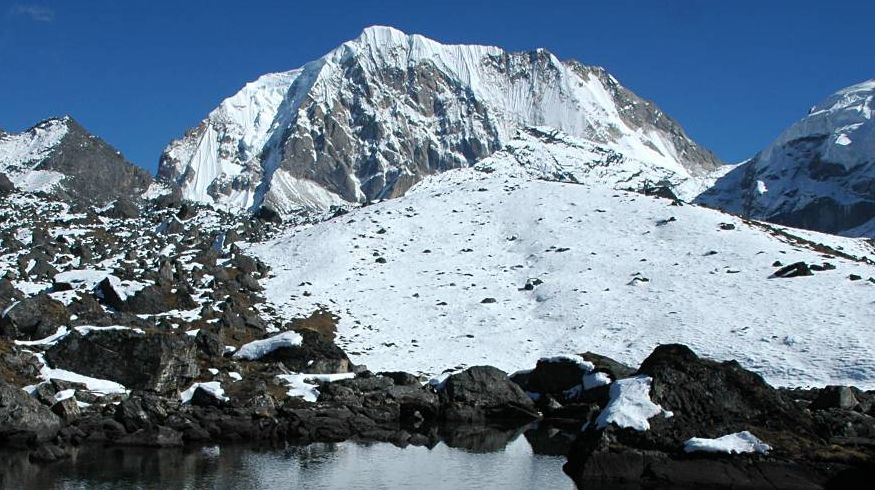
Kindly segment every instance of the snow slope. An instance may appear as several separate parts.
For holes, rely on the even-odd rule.
[[[781,134],[772,144],[753,158],[718,179],[714,187],[699,198],[703,204],[745,215],[793,226],[846,235],[875,237],[875,90],[875,78],[838,91],[811,109],[806,116]]]
[[[338,344],[372,370],[405,370],[432,374],[467,365],[491,364],[509,371],[530,367],[542,356],[592,350],[636,366],[659,343],[682,342],[704,355],[719,359],[735,359],[777,385],[851,384],[875,388],[875,285],[865,279],[875,275],[871,262],[830,256],[785,233],[717,211],[690,205],[672,206],[670,201],[605,187],[535,180],[515,161],[495,158],[488,167],[453,170],[424,180],[403,197],[361,208],[327,222],[291,230],[251,249],[273,267],[274,276],[266,282],[267,300],[286,317],[307,315],[322,306],[340,315]],[[811,263],[831,262],[837,269],[792,279],[770,279],[776,259],[786,264],[801,260]],[[875,256],[871,246],[859,240],[836,239],[834,244],[848,254]],[[523,288],[530,277],[544,281],[529,291]],[[735,229],[721,230],[721,223],[733,224]],[[849,281],[849,274],[861,275],[863,280]],[[829,235],[816,236],[831,244]]]
[[[544,49],[515,54],[490,46],[445,45],[418,35],[409,35],[390,27],[367,27],[361,35],[297,70],[265,75],[221,103],[199,126],[168,146],[162,157],[158,176],[181,185],[185,198],[221,206],[249,208],[265,205],[285,215],[300,207],[322,209],[340,202],[358,202],[398,196],[423,177],[452,168],[468,166],[498,150],[526,125],[550,127],[685,178],[704,175],[719,163],[714,156],[691,141],[680,127],[651,103],[634,95],[603,69],[560,60]]]

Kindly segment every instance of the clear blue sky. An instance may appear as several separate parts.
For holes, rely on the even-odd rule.
[[[559,56],[607,67],[623,84],[642,96],[653,100],[685,127],[692,137],[732,163],[754,154],[819,100],[837,89],[875,76],[875,3],[871,0],[834,2],[818,1],[638,1],[618,0],[551,2],[421,1],[229,1],[0,0],[0,128],[17,132],[49,116],[69,114],[123,152],[132,161],[154,171],[161,151],[168,141],[198,123],[220,101],[260,74],[294,68],[322,55],[372,24],[392,25],[409,33],[419,33],[443,42],[494,44],[514,51],[546,47]]]

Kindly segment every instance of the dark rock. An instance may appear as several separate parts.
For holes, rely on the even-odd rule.
[[[141,334],[131,330],[106,330],[92,332],[84,336],[76,332],[70,334],[46,351],[46,358],[52,366],[76,372],[88,376],[116,381],[129,389],[154,390],[160,392],[169,392],[187,384],[198,375],[199,369],[196,359],[196,348],[194,339],[188,336],[158,333],[152,334]]]
[[[476,366],[448,377],[439,393],[443,418],[449,421],[464,422],[481,422],[487,419],[532,419],[538,416],[532,401],[519,386],[510,380],[505,372],[490,366]]]
[[[14,302],[24,299],[24,294],[17,290],[12,283],[12,282],[4,278],[0,278],[0,311],[4,310]]]
[[[493,304],[497,302],[498,301],[494,298],[489,297],[485,298],[480,302],[483,304]]]
[[[733,230],[736,228],[734,224],[730,223],[720,223],[719,228],[726,231]]]
[[[200,329],[195,338],[196,345],[200,351],[209,357],[221,357],[224,353],[224,343],[219,335],[204,329]]]
[[[195,406],[204,407],[215,407],[219,408],[224,406],[225,404],[224,400],[217,398],[209,391],[198,386],[193,393],[190,403]]]
[[[61,420],[46,407],[38,402],[19,387],[13,386],[0,379],[0,442],[11,445],[18,446],[40,441],[46,441],[54,438],[61,426]]]
[[[608,357],[590,352],[586,352],[579,355],[586,361],[592,363],[595,367],[594,371],[607,373],[613,380],[623,379],[631,376],[635,373],[635,369],[614,360]]]
[[[4,173],[0,173],[0,196],[6,196],[16,191],[16,187],[8,178]]]
[[[117,219],[136,219],[140,217],[140,211],[136,204],[126,198],[118,198],[113,204],[104,214],[106,217]]]
[[[789,278],[813,275],[809,266],[804,262],[797,262],[781,268],[770,276],[772,278]]]
[[[40,294],[33,297],[22,300],[10,308],[0,319],[0,335],[22,340],[39,340],[55,333],[60,326],[68,324],[70,316],[64,305],[45,294]]]
[[[67,423],[80,417],[80,410],[75,397],[70,397],[57,402],[51,407],[51,411]]]
[[[844,386],[827,386],[821,390],[818,396],[811,402],[810,409],[818,410],[836,408],[848,410],[855,408],[859,403],[850,387]]]
[[[545,358],[538,361],[534,370],[530,373],[527,385],[523,387],[526,391],[547,394],[560,395],[567,390],[582,384],[582,377],[588,372],[577,360],[562,358]]]
[[[403,386],[410,385],[414,385],[418,386],[420,383],[419,378],[410,373],[404,372],[382,372],[378,375],[392,379],[395,385]]]
[[[273,351],[260,359],[261,362],[280,362],[293,371],[303,373],[344,373],[351,372],[352,364],[344,351],[315,331],[301,329],[300,333],[303,338],[301,345],[288,347],[282,347]]]
[[[282,218],[276,211],[265,206],[261,206],[256,212],[254,216],[255,218],[265,222],[280,224],[282,223]]]

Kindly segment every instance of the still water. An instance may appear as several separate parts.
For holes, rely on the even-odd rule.
[[[264,489],[281,488],[331,489],[397,489],[404,488],[439,489],[574,489],[573,482],[561,472],[565,457],[534,454],[525,437],[518,437],[500,449],[488,452],[452,448],[442,443],[432,448],[414,447],[399,448],[385,443],[364,444],[351,442],[290,447],[285,449],[261,449],[242,446],[216,446],[193,449],[82,448],[74,459],[40,467],[27,463],[26,458],[5,458],[0,477],[1,488],[40,489]]]

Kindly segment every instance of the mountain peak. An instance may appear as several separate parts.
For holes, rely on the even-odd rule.
[[[185,198],[210,204],[251,209],[266,206],[285,215],[303,207],[325,208],[330,205],[396,197],[427,175],[472,165],[502,148],[524,126],[551,127],[630,157],[678,172],[678,181],[699,176],[719,164],[715,157],[689,139],[681,128],[650,103],[632,94],[601,69],[570,61],[564,63],[544,49],[519,54],[481,45],[445,45],[420,35],[410,35],[389,26],[366,27],[360,36],[297,70],[263,76],[220,104],[200,125],[166,147],[159,166],[159,178],[180,185]]]
[[[126,161],[117,150],[90,133],[69,115],[45,119],[22,133],[0,135],[0,173],[5,174],[19,189],[29,192],[48,192],[65,199],[90,203],[103,203],[121,196],[131,196],[145,190],[151,182],[150,174]]]
[[[702,203],[755,218],[767,220],[790,226],[853,236],[875,236],[875,117],[875,78],[837,91],[813,107],[806,116],[784,131],[776,140],[750,160],[719,179],[714,187],[700,197]]]

